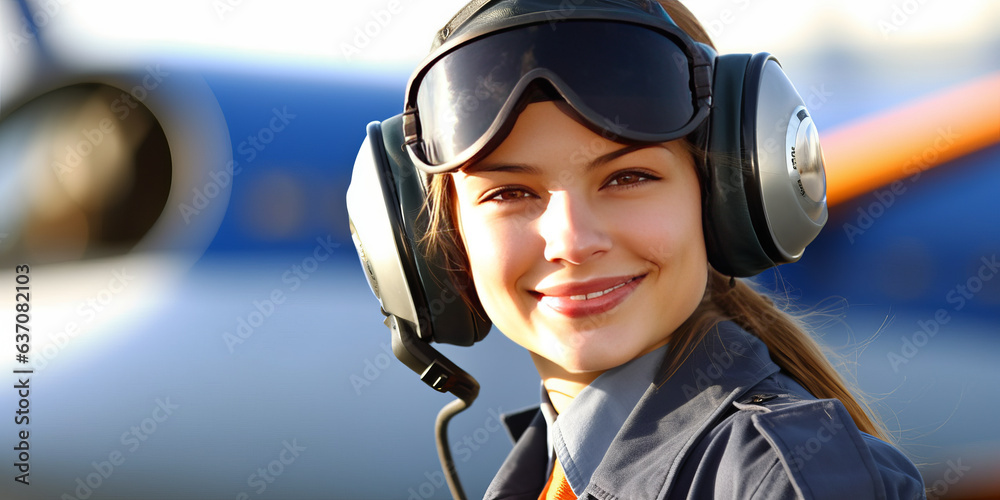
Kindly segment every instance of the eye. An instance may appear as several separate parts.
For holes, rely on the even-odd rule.
[[[630,187],[641,183],[660,179],[660,178],[645,172],[637,171],[624,171],[613,174],[604,186]]]
[[[491,191],[484,195],[481,202],[509,202],[527,199],[534,197],[534,194],[524,188],[512,187],[508,187],[506,188],[499,188]]]

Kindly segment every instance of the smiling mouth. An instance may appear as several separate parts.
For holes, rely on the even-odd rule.
[[[574,295],[569,296],[569,300],[582,301],[597,298],[621,288],[635,281],[639,277],[633,277],[628,280],[605,290],[593,292],[588,294]]]
[[[551,295],[535,291],[531,294],[543,305],[555,312],[570,318],[580,318],[605,313],[614,309],[623,302],[628,299],[647,275],[643,274],[626,278],[622,281],[612,285],[605,279],[605,289],[585,293],[579,288],[589,286],[580,284],[557,287],[547,290]]]

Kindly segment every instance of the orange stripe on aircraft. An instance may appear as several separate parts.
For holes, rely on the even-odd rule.
[[[880,114],[853,122],[821,135],[826,167],[828,204],[834,205],[896,181],[1000,142],[1000,71],[986,76],[902,105]]]

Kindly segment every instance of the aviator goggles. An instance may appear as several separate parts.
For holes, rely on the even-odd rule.
[[[525,105],[523,95],[540,80],[547,81],[578,114],[607,137],[618,142],[663,142],[683,137],[699,126],[709,114],[711,103],[712,67],[715,55],[711,48],[694,42],[682,31],[670,23],[652,25],[618,21],[573,19],[522,25],[456,43],[428,59],[411,78],[407,90],[403,124],[406,146],[415,165],[427,174],[453,171],[490,153],[512,129],[515,118]]]

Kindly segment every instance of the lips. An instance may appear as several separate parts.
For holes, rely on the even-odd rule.
[[[636,278],[632,278],[627,281],[616,285],[612,287],[605,290],[593,292],[588,294],[572,295],[569,298],[572,300],[587,300],[599,297],[625,286]]]
[[[542,305],[562,315],[572,318],[578,318],[606,312],[614,308],[627,299],[646,275],[605,278],[576,283],[570,283],[541,289],[533,293]]]

